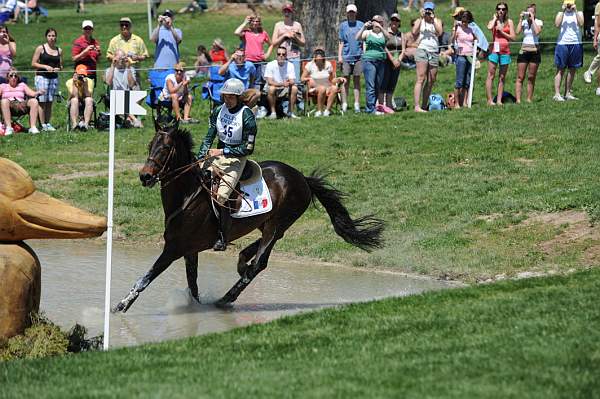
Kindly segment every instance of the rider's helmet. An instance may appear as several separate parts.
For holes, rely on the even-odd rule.
[[[242,95],[245,89],[242,81],[236,78],[231,78],[226,81],[225,82],[221,89],[221,94],[231,94],[239,96]]]

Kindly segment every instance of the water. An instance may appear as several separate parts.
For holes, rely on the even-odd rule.
[[[200,255],[199,284],[201,305],[192,300],[188,293],[183,259],[176,262],[153,282],[140,296],[126,314],[111,315],[110,347],[132,345],[224,331],[254,323],[263,323],[282,316],[332,306],[393,296],[401,296],[448,287],[444,282],[412,278],[390,273],[365,271],[344,267],[271,261],[268,266],[238,298],[232,309],[222,310],[211,305],[219,298],[238,280],[236,269],[237,255],[223,256],[207,252]],[[78,323],[87,327],[90,335],[97,335],[103,331],[103,319],[105,276],[105,244],[98,240],[33,240],[28,242],[38,255],[42,266],[42,285],[41,308],[52,321],[67,329]],[[111,305],[115,305],[128,292],[135,281],[148,270],[160,253],[160,247],[127,246],[116,244],[113,248]]]

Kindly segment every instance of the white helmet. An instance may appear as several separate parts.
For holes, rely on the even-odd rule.
[[[238,96],[242,95],[245,89],[242,81],[236,78],[231,78],[226,81],[225,82],[221,90],[221,94],[229,94],[238,95]]]

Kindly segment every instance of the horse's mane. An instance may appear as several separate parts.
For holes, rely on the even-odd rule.
[[[194,142],[191,134],[188,130],[177,127],[171,134],[173,139],[177,142],[181,143],[184,148],[187,152],[193,153],[194,146]]]

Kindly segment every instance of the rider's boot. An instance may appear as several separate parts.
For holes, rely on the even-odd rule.
[[[225,251],[227,246],[228,240],[229,231],[231,226],[231,218],[230,211],[225,205],[219,208],[218,238],[212,249],[218,251]]]

